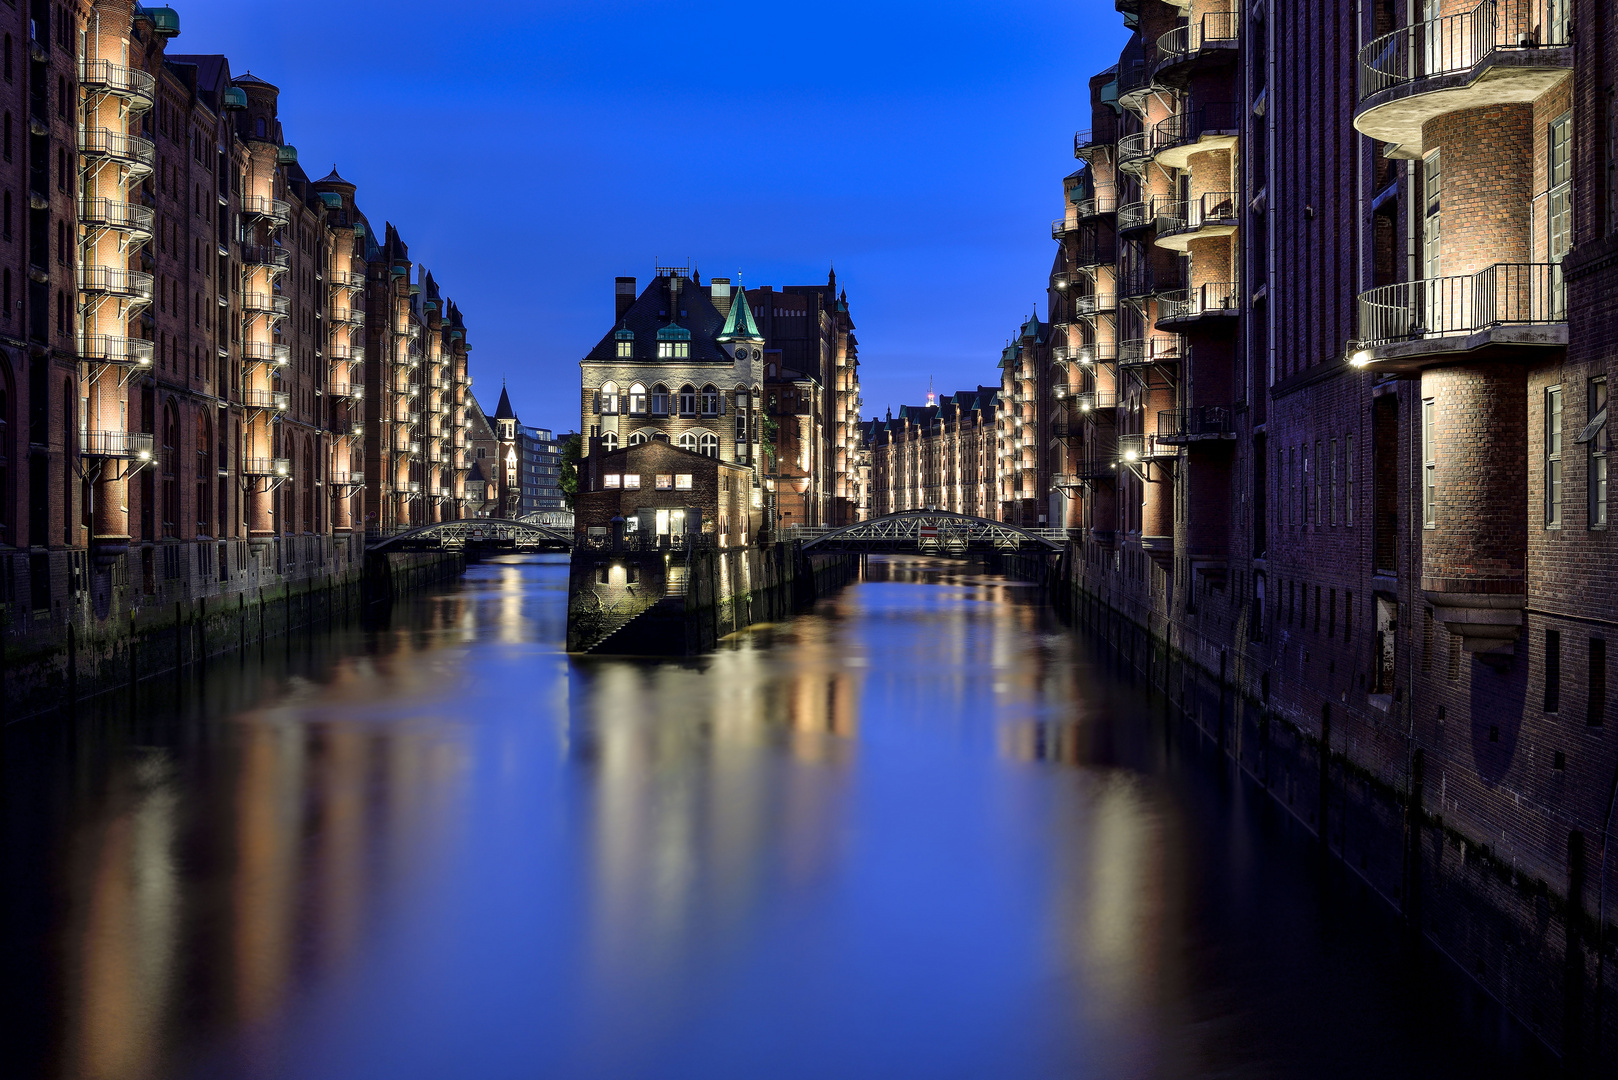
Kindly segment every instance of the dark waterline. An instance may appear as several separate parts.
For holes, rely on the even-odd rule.
[[[1340,867],[1319,862],[1311,837],[1244,784],[1091,646],[1057,624],[1033,588],[946,564],[873,564],[873,576],[787,624],[742,634],[716,655],[682,663],[569,660],[563,653],[566,561],[542,556],[475,565],[462,585],[400,603],[384,628],[351,626],[277,642],[178,680],[156,680],[74,717],[5,729],[5,1075],[60,1077],[1464,1077],[1533,1074],[1543,1055],[1487,999],[1443,965],[1409,950],[1394,918]]]

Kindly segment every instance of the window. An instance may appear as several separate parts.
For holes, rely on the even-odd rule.
[[[1429,398],[1422,401],[1422,491],[1423,523],[1426,528],[1436,527],[1436,416],[1435,399]]]
[[[1354,437],[1349,433],[1346,437],[1345,460],[1345,525],[1352,527],[1354,523],[1355,494],[1354,481]]]
[[[638,490],[641,486],[641,475],[636,472],[631,474],[623,474],[623,488],[627,490]]]
[[[1547,249],[1549,262],[1560,263],[1572,245],[1571,138],[1571,112],[1562,114],[1550,124],[1548,132],[1547,216],[1548,228]]]
[[[696,436],[690,432],[686,432],[679,436],[678,444],[681,449],[692,451],[696,451],[697,443]]]
[[[1544,663],[1544,711],[1550,713],[1558,712],[1560,704],[1560,631],[1546,629],[1544,637],[1545,654]]]
[[[665,417],[669,412],[669,401],[670,397],[667,387],[661,384],[656,384],[653,389],[651,395],[651,414]]]
[[[703,387],[702,393],[701,410],[703,415],[708,416],[717,415],[719,410],[719,395],[717,389],[711,385]]]
[[[658,341],[658,358],[663,359],[688,359],[690,354],[690,346],[689,341]]]
[[[699,452],[708,457],[717,459],[719,455],[719,441],[718,436],[710,432],[703,432],[699,440]]]
[[[603,477],[603,484],[605,489],[620,489],[622,486],[622,474],[605,474]]]
[[[610,452],[615,451],[618,447],[618,437],[616,433],[609,431],[602,436],[602,440],[605,451]]]
[[[1320,440],[1315,441],[1312,461],[1314,467],[1313,482],[1311,489],[1311,517],[1317,528],[1322,522],[1321,508],[1322,490],[1322,479],[1320,475],[1322,455],[1322,445]]]
[[[1338,440],[1332,438],[1330,445],[1329,479],[1330,483],[1328,503],[1329,507],[1329,523],[1333,526],[1337,526],[1339,498],[1339,447]]]
[[[657,474],[655,478],[655,486],[656,490],[673,490],[674,478],[672,474]]]
[[[1423,278],[1432,279],[1441,276],[1440,234],[1441,230],[1441,174],[1440,151],[1435,150],[1424,158],[1423,165],[1425,214],[1422,239],[1423,269]]]
[[[1546,504],[1545,519],[1547,527],[1560,527],[1562,520],[1562,390],[1559,386],[1546,390],[1545,443],[1545,494]]]
[[[693,485],[693,474],[677,474],[675,477],[675,490],[691,490]]]
[[[1605,376],[1590,380],[1588,398],[1588,426],[1580,438],[1589,446],[1589,524],[1591,528],[1605,528],[1608,524],[1608,444],[1607,428],[1608,384]]]
[[[600,412],[605,415],[613,415],[619,412],[619,392],[615,382],[609,382],[603,385],[600,391]]]
[[[616,343],[616,355],[620,358],[632,358],[633,354],[633,339],[627,340],[620,339]]]
[[[679,396],[679,411],[682,416],[692,416],[696,414],[697,401],[695,389],[688,384],[682,387]]]
[[[642,384],[636,383],[629,389],[629,411],[631,415],[646,415],[646,391]]]
[[[636,431],[630,435],[628,445],[632,447],[644,444],[648,442],[649,438],[646,432],[642,431]]]

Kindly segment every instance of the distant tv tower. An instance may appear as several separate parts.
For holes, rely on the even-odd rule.
[[[936,405],[936,394],[933,387],[933,379],[930,375],[926,402],[928,407]]]

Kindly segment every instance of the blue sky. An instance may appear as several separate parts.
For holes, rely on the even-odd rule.
[[[578,358],[611,327],[613,277],[649,278],[655,263],[693,263],[708,276],[739,276],[746,285],[819,283],[834,262],[858,328],[867,416],[923,397],[931,375],[942,392],[993,380],[1001,345],[1042,296],[1054,249],[1048,222],[1061,214],[1061,178],[1073,170],[1072,130],[1087,126],[1087,76],[1114,61],[1126,34],[1110,0],[750,3],[727,0],[463,3],[344,0],[294,10],[253,0],[172,0],[182,21],[173,52],[227,53],[233,66],[280,85],[283,127],[312,177],[337,164],[375,226],[388,219],[466,314],[477,394],[491,406],[504,377],[523,421],[567,431],[577,427]]]

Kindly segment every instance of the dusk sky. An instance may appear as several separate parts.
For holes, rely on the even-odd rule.
[[[175,1],[183,29],[171,52],[228,54],[234,73],[250,72],[280,86],[283,129],[312,178],[338,165],[374,226],[388,220],[466,314],[476,395],[492,410],[503,377],[524,422],[566,431],[578,427],[578,359],[611,327],[613,277],[633,274],[643,287],[655,264],[687,265],[752,286],[822,283],[834,263],[857,327],[866,416],[923,399],[931,376],[942,393],[996,379],[999,349],[1036,304],[1041,314],[1053,247],[1048,222],[1062,214],[1062,177],[1078,166],[1070,154],[1074,128],[1087,126],[1087,76],[1114,61],[1126,35],[1111,0],[998,0],[994,3],[821,0],[812,4],[603,0],[503,4],[365,0],[306,6],[296,20],[271,15],[285,9],[247,0]]]

